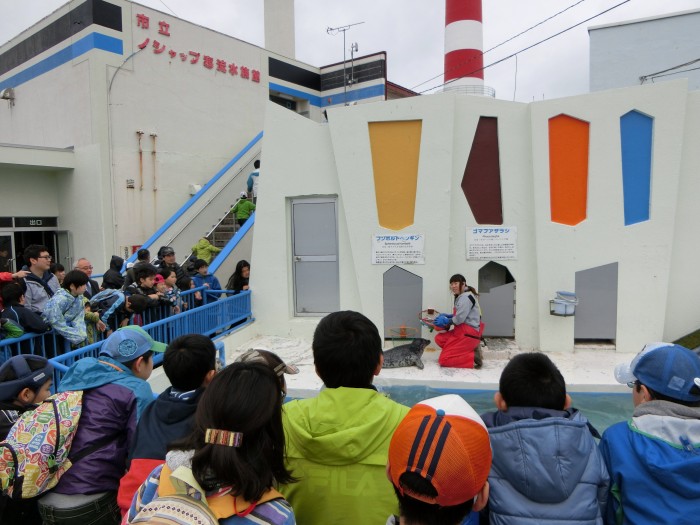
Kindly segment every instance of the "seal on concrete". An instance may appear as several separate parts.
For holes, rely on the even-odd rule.
[[[384,359],[383,368],[394,368],[415,366],[422,370],[425,367],[421,359],[425,348],[431,341],[421,338],[416,338],[411,343],[398,346],[394,348],[384,351]]]

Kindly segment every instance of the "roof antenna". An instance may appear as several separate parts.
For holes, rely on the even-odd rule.
[[[343,76],[344,98],[344,105],[348,106],[347,99],[347,86],[348,80],[346,74],[346,45],[345,34],[351,27],[365,23],[364,21],[343,26],[335,27],[336,28],[327,27],[327,34],[334,36],[341,32],[343,33]]]

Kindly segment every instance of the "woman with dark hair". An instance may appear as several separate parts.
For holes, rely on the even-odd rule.
[[[59,285],[62,284],[66,274],[65,268],[62,264],[58,263],[52,263],[49,270],[51,273],[55,275],[59,283]]]
[[[237,263],[234,273],[231,276],[226,287],[227,290],[234,290],[237,294],[249,288],[250,265],[246,260],[242,260]]]
[[[145,518],[154,499],[171,496],[184,489],[187,494],[208,507],[222,525],[233,525],[249,523],[262,523],[274,525],[294,525],[295,518],[290,504],[273,487],[280,483],[289,483],[295,481],[285,466],[285,439],[282,424],[281,410],[283,397],[276,374],[265,363],[232,363],[216,375],[201,397],[195,415],[194,430],[188,438],[172,446],[166,457],[166,463],[153,471],[137,493],[126,517],[126,523],[132,523],[143,508],[140,518]]]
[[[436,335],[435,343],[443,349],[438,360],[440,366],[458,368],[482,368],[482,359],[480,349],[480,343],[484,325],[481,321],[481,314],[479,305],[477,300],[478,294],[474,287],[468,286],[464,275],[456,274],[450,278],[450,289],[454,296],[453,315],[441,314],[435,321],[435,325],[447,330]],[[450,330],[451,325],[455,328]]]

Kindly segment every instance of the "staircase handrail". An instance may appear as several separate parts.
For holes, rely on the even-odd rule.
[[[218,221],[203,237],[208,239],[212,234],[224,220],[228,217],[231,212],[231,209],[235,206],[240,202],[241,198],[239,198],[234,204]],[[181,266],[186,264],[190,257],[195,253],[192,249],[185,258],[179,263]],[[228,185],[228,184],[221,189],[225,189]],[[236,178],[233,177],[230,182]],[[216,196],[217,195],[221,192],[217,192]]]
[[[161,237],[175,222],[178,218],[193,206],[221,177],[260,141],[263,136],[264,131],[261,131],[237,154],[223,167],[193,196],[178,210],[148,239],[142,244],[142,248],[149,249],[157,239]],[[170,237],[165,245],[169,245],[172,240],[178,236],[190,222],[191,222],[207,207],[205,206],[187,223],[174,235]],[[225,184],[208,202],[221,193],[237,176],[243,170],[242,166],[240,171]],[[136,261],[136,252],[127,259],[126,263]]]
[[[217,272],[222,263],[232,252],[241,240],[254,224],[256,211],[255,210],[224,247],[216,256],[212,261],[209,267],[209,273],[214,274]]]

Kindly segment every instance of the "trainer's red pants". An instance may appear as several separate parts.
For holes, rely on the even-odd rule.
[[[479,344],[484,327],[484,323],[482,322],[478,331],[465,323],[455,326],[452,330],[440,333],[435,336],[435,343],[442,348],[438,361],[442,367],[463,368],[474,368],[474,353]]]

